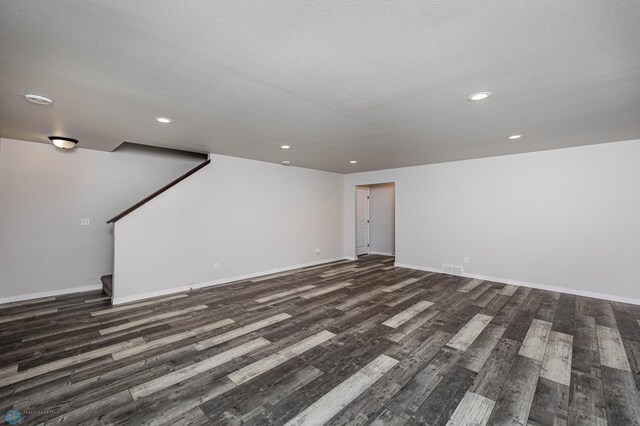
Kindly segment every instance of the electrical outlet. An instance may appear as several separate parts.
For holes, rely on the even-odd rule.
[[[469,263],[469,258],[468,257],[464,257],[464,263]]]
[[[214,265],[214,270],[218,270],[220,266],[219,263],[220,262],[215,262]]]
[[[315,254],[320,254],[321,253],[321,249],[320,248],[316,248],[315,252],[317,253]]]
[[[90,218],[81,218],[81,226],[90,226]]]

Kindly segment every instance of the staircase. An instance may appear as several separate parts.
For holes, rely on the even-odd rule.
[[[107,296],[112,297],[113,287],[113,275],[106,275],[101,277],[103,291]]]
[[[119,220],[128,215],[140,207],[149,202],[161,194],[179,183],[205,167],[211,163],[211,159],[208,159],[179,177],[175,179],[166,185],[122,212],[113,217],[106,222],[109,224],[114,224]],[[113,274],[107,275],[101,277],[103,292],[113,300]]]

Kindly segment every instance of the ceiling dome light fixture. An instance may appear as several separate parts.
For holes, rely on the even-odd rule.
[[[522,138],[523,135],[521,134],[515,134],[508,136],[509,141],[510,140],[514,140]]]
[[[481,101],[486,99],[490,97],[493,93],[486,91],[484,92],[478,92],[471,94],[468,98],[469,101]]]
[[[290,146],[288,145],[281,145],[281,149],[290,149]]]
[[[70,138],[63,137],[57,136],[50,136],[48,137],[55,146],[64,150],[71,149],[75,148],[78,142],[78,140]]]
[[[28,93],[23,95],[27,101],[40,105],[51,105],[54,101],[50,98],[45,96],[34,94]]]
[[[285,160],[281,162],[281,164],[287,166],[291,164],[291,161],[287,160]]]
[[[350,164],[355,164],[358,162],[356,160],[352,160],[351,159]]]
[[[154,119],[160,123],[164,124],[168,124],[172,122],[172,119],[165,117],[157,117]]]

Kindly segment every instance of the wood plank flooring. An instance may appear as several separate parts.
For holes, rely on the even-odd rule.
[[[366,256],[355,262],[343,261],[115,307],[97,292],[68,295],[0,306],[0,415],[13,408],[22,412],[23,424],[230,425],[489,425],[640,425],[640,306],[593,299],[441,274],[395,268],[391,257]]]

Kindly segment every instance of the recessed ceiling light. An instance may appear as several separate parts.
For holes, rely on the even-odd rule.
[[[514,140],[522,138],[523,135],[521,134],[516,134],[508,136],[509,141],[510,140]]]
[[[474,93],[468,97],[469,102],[470,101],[481,101],[486,99],[492,95],[492,93],[490,92],[476,92],[478,93]]]
[[[157,117],[154,119],[160,123],[164,124],[168,124],[172,122],[172,119],[165,117]]]
[[[65,150],[69,149],[73,149],[77,144],[78,140],[73,139],[64,137],[56,136],[49,136],[48,138],[50,139],[53,144],[57,147]]]
[[[350,164],[355,164],[358,162],[356,160],[352,160],[351,159]]]
[[[25,99],[33,103],[40,105],[50,105],[54,102],[53,101],[52,99],[45,96],[35,94],[27,93],[28,94],[24,94]]]
[[[281,162],[281,164],[286,166],[291,164],[291,161],[287,160],[285,160]]]
[[[284,149],[290,149],[290,146],[288,145],[282,145],[281,148]]]

